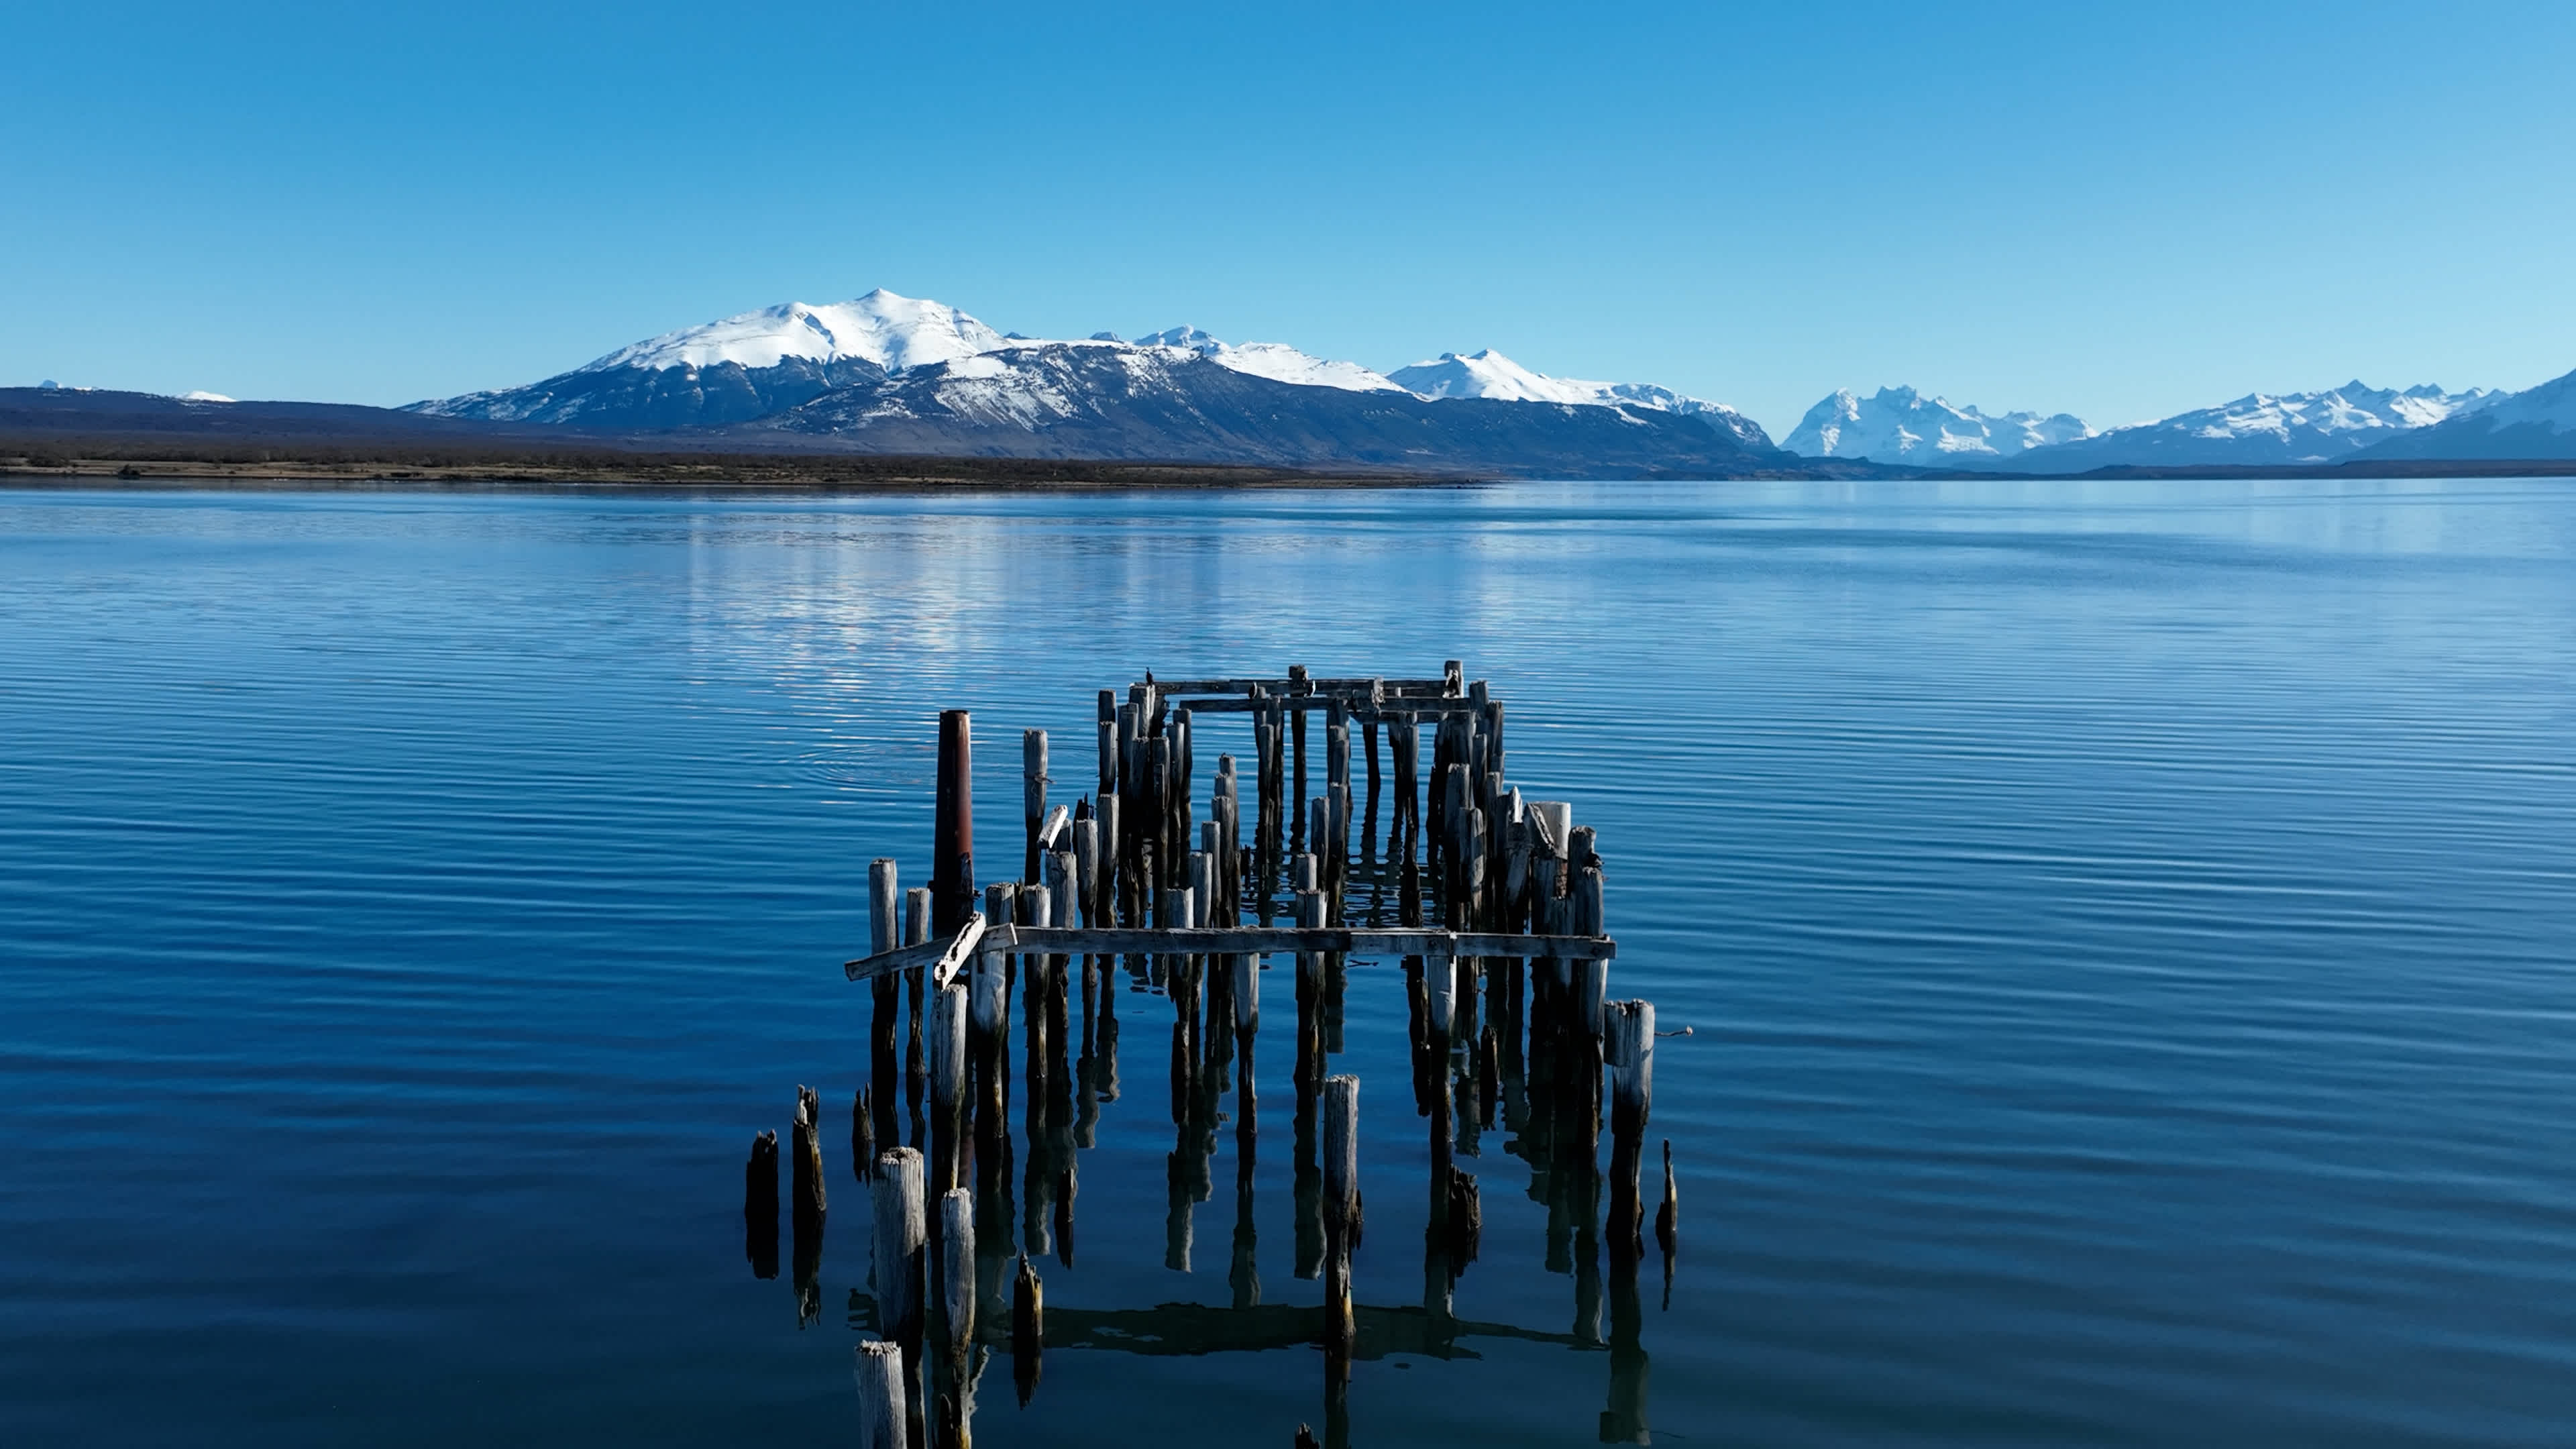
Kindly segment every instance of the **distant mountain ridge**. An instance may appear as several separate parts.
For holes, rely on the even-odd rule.
[[[2371,444],[2358,455],[2366,459],[2513,459],[2534,460],[2576,458],[2576,370],[2521,392],[2489,395],[2478,406],[2457,410],[2448,417]]]
[[[1439,358],[1401,368],[1387,375],[1393,383],[1427,399],[1472,398],[1556,403],[1561,405],[1636,408],[1697,418],[1749,447],[1767,449],[1773,445],[1766,432],[1732,407],[1681,394],[1654,384],[1598,382],[1557,378],[1531,371],[1489,348],[1468,354],[1444,353]]]
[[[2376,389],[2356,379],[2338,388],[2291,394],[2255,394],[2155,421],[2098,431],[2071,415],[2018,412],[1995,416],[1905,387],[1884,387],[1869,398],[1841,390],[1817,403],[1781,443],[1799,457],[1865,460],[1891,465],[2074,475],[2105,468],[2158,470],[2221,467],[2318,467],[2355,459],[2427,460],[2556,459],[2576,458],[2576,372],[2520,394],[2474,388],[2455,393],[2435,385]]]
[[[1953,405],[1941,397],[1925,397],[1910,386],[1882,387],[1868,398],[1840,389],[1811,408],[1781,446],[1804,456],[1865,459],[1884,463],[1953,468],[1986,466],[2053,444],[2091,436],[2094,431],[2079,418],[2064,413],[2046,416],[2026,411],[1989,416],[1974,406]]]
[[[649,338],[537,383],[411,404],[409,411],[431,416],[615,431],[678,432],[868,451],[1237,462],[1299,467],[1343,463],[1516,473],[1714,473],[1797,466],[1737,410],[1649,384],[1581,382],[1545,377],[1486,350],[1384,374],[1277,343],[1230,343],[1188,326],[1125,340],[1105,331],[1080,340],[1035,339],[999,331],[954,307],[879,290],[840,305],[783,304]]]
[[[2073,473],[2106,466],[2283,465],[2333,463],[2405,433],[2479,411],[2503,396],[2482,388],[2454,394],[2432,384],[2400,389],[2372,388],[2356,379],[2339,388],[2284,395],[2251,394],[2227,403],[2026,452],[2001,464],[2016,471]]]

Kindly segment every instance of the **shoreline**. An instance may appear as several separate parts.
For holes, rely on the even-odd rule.
[[[387,457],[384,450],[280,449],[287,457],[228,458],[178,449],[18,447],[21,440],[0,439],[0,487],[266,491],[593,491],[754,493],[1032,492],[1471,488],[1520,481],[1748,482],[1805,481],[1871,484],[2383,479],[2576,478],[2576,460],[2392,460],[2370,464],[2119,466],[2072,474],[1881,467],[1858,477],[1838,469],[1760,469],[1724,475],[1640,471],[1621,479],[1526,479],[1507,475],[1372,468],[1306,469],[1248,464],[791,453],[734,455],[539,452],[476,457],[442,449],[427,457]]]

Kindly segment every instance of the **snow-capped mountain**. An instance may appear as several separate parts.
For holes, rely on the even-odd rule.
[[[2071,414],[2042,415],[2024,410],[1993,416],[1973,406],[1954,405],[1939,397],[1925,397],[1910,386],[1884,387],[1868,398],[1840,389],[1812,407],[1781,445],[1796,454],[1934,467],[1982,467],[2032,449],[2091,436],[2093,429]]]
[[[2371,444],[2364,454],[2367,458],[2516,459],[2563,459],[2576,457],[2576,371],[2520,392],[2491,394],[2479,405],[2458,409],[2445,419]]]
[[[851,302],[823,306],[789,303],[665,334],[613,352],[581,369],[711,367],[731,363],[756,371],[793,358],[821,364],[861,360],[887,371],[962,358],[1009,344],[1001,333],[956,308],[877,289]]]
[[[1334,387],[1354,391],[1403,391],[1401,387],[1383,375],[1352,362],[1320,359],[1286,344],[1259,342],[1230,345],[1195,327],[1182,326],[1132,339],[1135,345],[1176,348],[1195,353],[1233,370],[1297,385]]]
[[[573,371],[527,386],[414,404],[411,410],[434,415],[599,427],[669,427],[725,424],[767,415],[838,387],[877,380],[891,371],[966,358],[1010,342],[1000,333],[959,309],[878,289],[850,302],[822,306],[789,303],[682,329],[621,348]]]
[[[1089,341],[1020,343],[964,359],[892,373],[873,385],[845,387],[717,435],[729,446],[835,447],[867,452],[1252,463],[1296,467],[1341,464],[1565,477],[1739,474],[1783,465],[1775,449],[1752,449],[1690,417],[1625,409],[1540,405],[1497,400],[1427,400],[1402,390],[1310,385],[1263,376],[1191,347]]]
[[[2105,466],[2281,465],[2333,462],[2396,436],[2478,412],[2501,396],[2483,388],[2454,394],[2429,384],[2405,389],[2374,389],[2357,380],[2335,389],[2284,395],[2252,394],[2218,406],[2113,430],[2021,455],[2006,464],[2017,471],[2079,472]]]
[[[1552,377],[1531,370],[1488,348],[1470,354],[1449,353],[1386,374],[1394,383],[1426,399],[1473,398],[1642,409],[1693,417],[1748,447],[1769,448],[1772,441],[1759,426],[1729,406],[1681,394],[1653,384],[1600,382]]]
[[[953,307],[880,290],[841,305],[785,304],[654,337],[535,384],[414,404],[406,411],[440,417],[618,432],[690,433],[889,450],[1315,464],[1360,461],[1433,468],[1597,474],[1606,470],[1704,473],[1779,463],[1766,433],[1732,409],[1651,386],[1549,379],[1490,353],[1444,357],[1461,375],[1426,387],[1279,343],[1232,344],[1188,326],[1125,341],[1110,332],[1062,342],[1004,333]],[[1463,415],[1441,411],[1461,399],[1486,404]]]

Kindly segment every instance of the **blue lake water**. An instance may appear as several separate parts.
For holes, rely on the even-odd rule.
[[[987,840],[1016,841],[1019,730],[1050,728],[1066,798],[1091,777],[1094,691],[1141,673],[1431,673],[1453,656],[1509,703],[1511,777],[1601,831],[1617,994],[1654,998],[1663,1024],[1652,1135],[1673,1140],[1684,1218],[1669,1296],[1650,1261],[1640,1337],[1656,1439],[1756,1443],[2568,1443],[2576,1421],[2576,495],[2564,481],[1524,485],[1475,490],[774,498],[14,491],[0,505],[0,1444],[837,1443],[855,1432],[847,1300],[869,1277],[862,1191],[847,1178],[846,1103],[865,1075],[866,994],[838,966],[867,947],[867,861],[888,854],[926,884],[936,711],[973,709]],[[1612,1355],[1575,1342],[1575,1280],[1547,1270],[1528,1170],[1492,1131],[1482,1138],[1483,1255],[1455,1287],[1460,1318],[1521,1329],[1358,1364],[1349,1404],[1356,1443],[1584,1444],[1600,1439]],[[1075,1264],[1043,1263],[1051,1308],[1229,1304],[1235,1140],[1222,1132],[1187,1273],[1168,1268],[1168,1003],[1122,991],[1122,1088],[1078,1162]],[[1027,1408],[991,1373],[974,1424],[979,1443],[1276,1442],[1323,1415],[1316,1349],[1199,1354],[1056,1349]],[[1405,1000],[1394,967],[1354,966],[1343,1068],[1363,1076],[1363,1304],[1420,1304],[1426,1130],[1406,1094]],[[821,1088],[833,1204],[817,1325],[743,1260],[742,1155],[803,1081]],[[1265,1303],[1320,1301],[1291,1271],[1290,1152],[1264,1136],[1251,1229]],[[1239,716],[1203,725],[1200,764],[1251,753]],[[1289,1096],[1287,1051],[1260,1056],[1265,1127]]]

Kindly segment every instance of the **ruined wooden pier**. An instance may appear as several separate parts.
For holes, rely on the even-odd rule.
[[[1532,1195],[1549,1202],[1548,1267],[1577,1277],[1577,1342],[1601,1343],[1599,1245],[1612,1257],[1612,1392],[1602,1436],[1643,1439],[1643,1372],[1635,1303],[1655,1029],[1650,1003],[1609,1000],[1603,860],[1566,802],[1529,799],[1507,777],[1503,704],[1452,660],[1438,677],[1153,678],[1099,693],[1094,788],[1060,800],[1045,731],[1024,732],[1015,877],[976,885],[971,722],[962,710],[941,715],[930,885],[902,891],[894,860],[871,864],[871,950],[843,968],[873,995],[868,1082],[853,1102],[853,1168],[870,1184],[877,1255],[870,1326],[895,1346],[866,1345],[856,1371],[872,1434],[907,1423],[912,1444],[965,1445],[980,1351],[1008,1345],[1021,1398],[1034,1391],[1045,1332],[1029,1256],[1003,1286],[1009,1249],[1072,1260],[1073,1154],[1116,1089],[1114,973],[1121,962],[1173,1003],[1174,1206],[1167,1263],[1188,1269],[1192,1203],[1205,1200],[1221,1094],[1235,1083],[1239,1171],[1234,1273],[1237,1309],[1259,1306],[1251,1243],[1253,1066],[1267,958],[1293,959],[1299,1277],[1325,1280],[1322,1310],[1243,1319],[1254,1340],[1289,1333],[1325,1347],[1327,1441],[1349,1441],[1343,1390],[1366,1323],[1408,1323],[1434,1345],[1477,1330],[1449,1313],[1450,1285],[1477,1255],[1482,1216],[1476,1180],[1456,1163],[1501,1118],[1532,1165]],[[1350,1261],[1363,1236],[1356,1076],[1330,1074],[1353,963],[1399,961],[1413,1047],[1412,1100],[1428,1124],[1430,1170],[1422,1309],[1363,1308],[1353,1298]],[[1015,990],[1025,1013],[1029,1158],[1020,1231],[1009,1221],[1009,1022]],[[814,1096],[800,1088],[795,1150],[801,1303],[808,1215],[818,1243],[822,1208]],[[1201,730],[1249,736],[1248,772],[1227,752],[1197,771]],[[1598,1164],[1606,1071],[1613,1142],[1604,1222]],[[1659,1228],[1669,1272],[1674,1204],[1668,1168]]]

